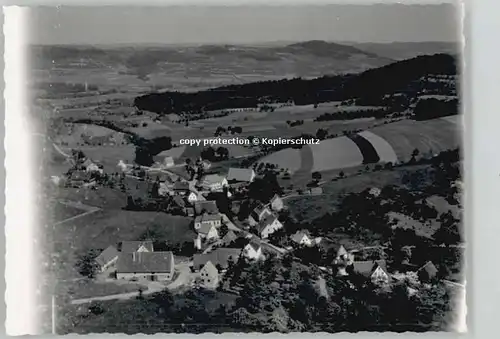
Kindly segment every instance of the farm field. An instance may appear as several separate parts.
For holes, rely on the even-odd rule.
[[[402,120],[394,123],[376,127],[369,131],[387,141],[392,147],[399,161],[406,161],[410,160],[413,150],[418,149],[422,155],[435,154],[442,151],[459,147],[461,142],[461,129],[459,125],[455,123],[451,123],[452,117],[457,122],[460,116],[453,116],[446,120],[440,119],[436,119],[425,121]]]
[[[135,146],[131,144],[126,145],[114,146],[101,146],[97,147],[89,146],[85,146],[79,147],[83,152],[87,156],[91,159],[98,162],[103,165],[105,172],[110,173],[119,171],[119,168],[117,166],[119,161],[122,160],[126,163],[133,163],[135,158]]]
[[[318,144],[309,145],[313,154],[313,167],[312,171],[325,171],[334,169],[354,167],[363,163],[363,156],[355,143],[347,137],[337,137],[339,138],[328,139],[323,141]]]
[[[436,119],[427,121],[404,120],[380,126],[357,133],[371,144],[380,158],[379,163],[392,162],[404,162],[410,160],[413,150],[417,148],[421,155],[427,156],[460,146],[460,129],[458,125],[442,119]],[[309,162],[301,158],[312,151],[313,157],[313,165],[308,172],[301,166],[299,171],[297,167],[298,162],[296,152],[285,153],[281,150],[267,156],[260,161],[275,163],[279,168],[295,168],[294,174],[310,178],[310,172],[318,171],[327,173],[352,168],[362,169],[363,156],[357,144],[347,137],[343,136],[322,141],[319,145],[309,145],[302,147],[300,154],[302,164]],[[290,157],[284,156],[289,153]]]
[[[95,190],[87,189],[68,188],[62,187],[58,187],[56,192],[54,192],[58,198],[82,203],[86,205],[107,209],[120,209],[126,205],[126,194],[119,191],[119,190],[103,187],[101,187]]]
[[[299,149],[287,148],[271,154],[266,156],[259,160],[259,163],[269,163],[277,165],[281,168],[289,169],[288,170],[292,176],[297,171],[301,168],[302,162],[301,152]]]
[[[397,163],[397,156],[392,147],[387,141],[369,131],[364,131],[358,134],[369,142],[370,142],[380,159],[379,162],[386,163],[390,162],[393,163]]]

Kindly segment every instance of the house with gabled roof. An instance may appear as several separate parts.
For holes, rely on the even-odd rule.
[[[417,274],[420,281],[423,282],[429,282],[435,279],[438,273],[438,270],[432,261],[428,261],[421,267],[417,270]]]
[[[222,244],[227,245],[238,239],[238,236],[231,230],[229,230],[223,237],[221,240]]]
[[[122,241],[121,248],[121,252],[123,253],[144,252],[152,252],[154,251],[153,246],[153,241],[149,240],[144,240],[146,241]]]
[[[170,251],[165,252],[143,252],[121,253],[118,258],[116,266],[117,279],[135,280],[136,279],[146,279],[154,281],[159,281],[172,280],[174,273],[175,264],[174,259],[174,254]]]
[[[204,189],[213,192],[219,192],[223,190],[223,188],[228,186],[228,183],[226,178],[220,175],[216,174],[210,174],[205,176],[204,176],[199,185]]]
[[[193,266],[195,270],[198,270],[206,264],[206,262],[211,261],[216,267],[220,267],[222,270],[227,268],[231,260],[235,264],[239,259],[242,253],[242,249],[234,248],[217,248],[210,253],[200,254],[194,254],[193,259]]]
[[[284,204],[282,199],[281,199],[276,193],[270,201],[270,206],[272,210],[277,212],[281,211],[284,207]]]
[[[243,254],[246,258],[254,260],[258,260],[263,258],[262,248],[260,244],[254,241],[250,241],[243,249]]]
[[[369,279],[376,284],[381,284],[388,283],[391,279],[390,275],[387,270],[385,260],[379,260],[373,261],[357,261],[353,262],[352,267],[353,272],[361,275]]]
[[[200,271],[200,285],[208,289],[214,289],[218,286],[219,282],[219,272],[217,268],[211,261],[207,261]]]
[[[259,222],[263,220],[268,217],[273,215],[272,211],[266,206],[262,204],[260,204],[254,208],[250,215],[253,219],[255,222]]]
[[[67,179],[67,184],[71,187],[79,188],[79,187],[83,186],[87,183],[93,181],[91,176],[91,172],[87,172],[83,170],[75,170],[70,173],[70,174]]]
[[[333,263],[337,265],[351,265],[354,260],[354,254],[346,250],[346,248],[341,244],[335,244],[329,249],[332,250],[336,253]]]
[[[295,243],[299,245],[308,246],[313,246],[314,244],[314,240],[309,236],[308,232],[304,231],[298,231],[289,238]]]
[[[273,215],[267,217],[256,225],[258,233],[262,239],[266,239],[271,234],[282,228],[283,228],[283,224],[279,221],[277,217]]]
[[[194,204],[195,214],[197,215],[201,215],[205,213],[210,214],[218,214],[219,212],[216,202],[217,201],[195,201]]]
[[[189,204],[193,204],[197,201],[199,200],[199,199],[198,195],[195,193],[196,192],[190,191],[186,198],[186,199]]]
[[[254,180],[256,175],[253,169],[249,168],[230,168],[228,173],[227,178],[228,183],[250,183]]]
[[[109,246],[97,256],[95,260],[99,266],[100,270],[104,271],[111,267],[115,264],[118,259],[119,253],[117,249],[113,246]]]
[[[217,228],[221,226],[222,224],[222,216],[219,214],[212,214],[204,213],[203,215],[195,217],[194,224],[194,226],[195,230],[199,230],[203,225],[207,225],[216,227]]]
[[[216,227],[212,225],[208,224],[202,224],[197,231],[198,231],[198,235],[203,239],[207,241],[217,239],[219,238],[219,234]]]

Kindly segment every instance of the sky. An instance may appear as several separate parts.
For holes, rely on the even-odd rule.
[[[222,43],[255,43],[279,41],[299,41],[314,40],[362,42],[378,42],[459,41],[460,21],[457,8],[450,4],[409,5],[395,4],[357,5],[346,5],[275,6],[211,6],[117,7],[37,7],[30,9],[29,20],[29,42],[35,44],[179,44]]]

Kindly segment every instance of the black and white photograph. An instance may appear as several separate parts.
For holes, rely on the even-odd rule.
[[[38,224],[36,266],[40,271],[36,309],[41,333],[64,334],[120,333],[131,334],[180,333],[218,333],[461,332],[465,331],[465,276],[466,226],[463,221],[463,127],[461,77],[463,41],[460,6],[450,2],[411,4],[251,5],[218,6],[186,5],[155,7],[126,6],[30,7],[26,19],[28,107],[36,141]]]

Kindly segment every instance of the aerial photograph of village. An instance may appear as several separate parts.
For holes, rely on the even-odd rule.
[[[44,333],[134,333],[341,332],[373,331],[394,332],[456,331],[465,286],[462,164],[461,143],[460,45],[456,8],[450,4],[429,5],[339,5],[296,7],[186,7],[166,8],[86,7],[32,8],[29,76],[31,112],[39,126],[36,134],[40,157],[40,206],[43,211],[40,263],[44,273],[40,281],[40,312]]]

